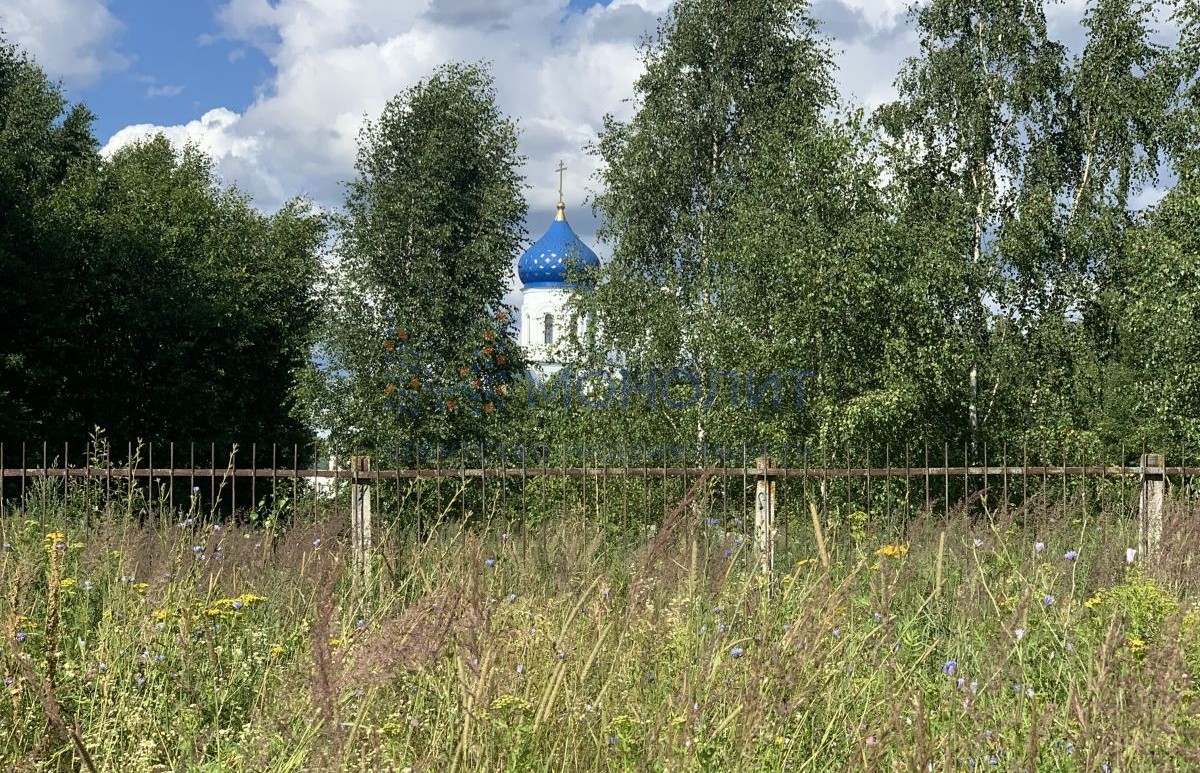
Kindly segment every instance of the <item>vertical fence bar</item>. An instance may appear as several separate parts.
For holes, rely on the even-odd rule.
[[[508,473],[508,465],[504,442],[505,441],[501,440],[499,449],[500,455],[500,465],[501,477],[499,493],[499,502],[498,506],[499,510],[506,522],[505,528],[507,534],[511,520],[508,516],[507,505]]]
[[[92,506],[91,501],[92,494],[90,480],[92,454],[91,453],[92,444],[90,440],[85,442],[84,467],[84,530],[86,534],[90,529],[90,518]],[[0,476],[0,519],[2,519],[3,507],[3,480]],[[0,444],[0,471],[3,466],[3,448]]]
[[[931,479],[929,461],[929,445],[928,438],[924,438],[924,483],[925,511],[926,515],[932,515],[931,496]]]
[[[971,457],[971,444],[964,442],[962,459],[963,463],[964,488],[962,494],[962,500],[964,515],[970,518],[970,505],[971,495],[969,477],[969,473]]]
[[[885,520],[890,528],[892,527],[891,508],[892,501],[891,492],[892,487],[891,466],[890,441],[885,444],[885,469],[887,473],[884,479],[885,513]]]
[[[169,481],[168,500],[168,507],[173,516],[174,508],[174,497],[173,497],[175,485],[175,444],[172,440],[169,445],[169,468],[168,477]]]
[[[161,494],[156,497],[154,489],[155,480],[154,473],[154,441],[150,441],[146,446],[146,508],[149,512],[150,522],[155,524],[155,519],[162,519],[162,515],[155,506],[162,493],[162,486],[158,486],[158,491]]]
[[[520,518],[521,548],[523,559],[526,554],[526,543],[525,528],[527,520],[528,498],[527,491],[528,481],[527,448],[525,443],[522,443],[520,448],[521,462],[521,482],[522,500]]]
[[[416,516],[415,520],[416,534],[416,544],[418,548],[425,541],[425,535],[423,525],[422,492],[423,488],[421,458],[420,457],[420,442],[414,445],[414,465],[416,469],[416,476],[414,480],[416,488]]]
[[[621,478],[620,482],[622,494],[622,535],[628,540],[629,534],[628,497],[630,460],[628,438],[623,440],[621,468]]]
[[[872,462],[871,455],[871,441],[869,437],[865,444],[866,477],[865,486],[865,513],[870,521],[872,514],[872,490],[871,467]]]
[[[42,458],[41,495],[42,501],[40,518],[43,535],[46,531],[46,518],[48,506],[49,472],[48,447],[48,442],[43,440]]]
[[[773,488],[771,492],[772,498],[772,516],[773,520],[782,516],[782,532],[785,555],[790,555],[790,544],[788,519],[785,512],[780,512],[777,506],[777,491],[774,487],[779,484],[778,492],[785,492],[790,486],[790,470],[789,449],[788,445],[784,444],[781,452],[782,470],[782,483],[772,483]],[[772,550],[772,560],[774,555]]]
[[[64,441],[63,450],[63,497],[62,502],[66,507],[69,490],[69,442]],[[64,517],[67,515],[64,510]]]
[[[235,516],[237,509],[237,475],[238,453],[240,449],[236,443],[231,445],[230,460],[231,501],[230,516]]]
[[[907,525],[912,516],[911,511],[911,479],[912,473],[910,447],[906,440],[904,449],[905,461],[904,498],[904,519],[905,531],[907,534]]]
[[[132,513],[130,509],[132,507],[133,495],[137,488],[137,483],[134,474],[135,468],[133,446],[132,441],[127,441],[127,462],[126,466],[127,472],[127,481],[128,489],[127,494],[126,517],[132,517]]]
[[[801,512],[807,511],[809,507],[809,454],[811,447],[806,439],[804,447],[803,460],[803,476],[801,480],[801,496],[800,500],[801,508]]]
[[[949,512],[949,482],[950,478],[949,469],[949,444],[947,440],[944,444],[943,472],[944,482],[944,500],[943,505],[944,517],[948,518]]]
[[[1009,509],[1009,491],[1008,478],[1009,472],[1008,468],[1007,445],[1007,441],[1004,441],[1002,447],[1002,457],[1001,461],[1002,469],[1002,476],[1003,518],[1007,520]]]
[[[298,520],[299,513],[298,508],[299,469],[298,458],[298,443],[293,443],[293,465],[292,488],[291,511],[294,517]]]
[[[257,488],[257,481],[258,477],[257,464],[257,442],[253,440],[251,455],[251,489],[250,512],[254,513],[258,507]]]
[[[216,466],[215,443],[210,443],[210,459],[209,466],[210,488],[210,512],[215,512],[217,503],[216,484]]]
[[[21,504],[21,508],[24,514],[28,517],[27,486],[26,480],[27,476],[27,452],[26,441],[22,441],[21,452],[20,492]]]
[[[1062,517],[1066,519],[1069,513],[1068,506],[1068,478],[1067,474],[1068,460],[1068,448],[1065,439],[1063,443],[1062,457],[1063,461],[1062,466],[1061,486],[1062,494],[1062,500],[1060,509]]]
[[[197,498],[198,489],[195,484],[195,475],[196,471],[195,462],[195,445],[194,441],[189,441],[189,502],[194,505]]]
[[[989,506],[990,477],[989,479],[988,459],[987,444],[985,441],[982,446],[983,455],[982,460],[983,472],[981,478],[981,504],[984,511],[989,514],[989,521],[991,512]]]
[[[742,506],[739,513],[738,526],[744,526],[744,520],[749,512],[748,507],[748,468],[747,449],[744,441],[742,444],[742,477],[743,481],[742,492]]]
[[[1029,465],[1028,450],[1028,439],[1023,440],[1022,485],[1022,508],[1026,515],[1026,524],[1033,520],[1029,518],[1028,499],[1028,469]]]

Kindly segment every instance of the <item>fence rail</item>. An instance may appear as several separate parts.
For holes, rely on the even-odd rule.
[[[1200,466],[1120,465],[1076,466],[1003,466],[897,467],[869,468],[827,467],[806,469],[782,467],[672,467],[643,465],[629,466],[556,467],[552,466],[469,468],[450,467],[377,469],[365,471],[350,469],[233,468],[61,467],[0,468],[0,478],[97,478],[112,477],[135,478],[209,478],[238,477],[264,479],[319,479],[357,481],[426,478],[459,478],[512,477],[523,472],[528,476],[551,477],[587,477],[609,475],[636,477],[742,477],[784,479],[870,478],[969,477],[1134,476],[1153,474],[1172,476],[1200,476]]]
[[[1175,501],[1187,518],[1200,509],[1193,480],[1200,476],[1200,455],[1128,454],[1124,447],[1115,452],[1009,453],[1009,445],[990,457],[986,445],[978,459],[950,445],[821,449],[819,456],[810,446],[783,447],[776,453],[748,445],[693,449],[659,446],[647,453],[600,454],[596,448],[542,443],[495,447],[459,446],[456,453],[395,450],[338,462],[320,444],[307,448],[253,443],[219,450],[215,444],[127,444],[122,459],[106,444],[0,443],[0,532],[17,512],[44,522],[60,505],[88,520],[114,512],[156,518],[168,513],[209,518],[312,515],[348,519],[357,566],[369,572],[373,513],[385,528],[421,536],[450,514],[466,521],[502,522],[524,540],[529,520],[576,513],[637,534],[685,506],[690,526],[751,535],[768,568],[777,542],[787,551],[793,531],[865,522],[872,528],[903,531],[914,516],[962,511],[971,515],[1012,516],[1023,523],[1071,508],[1136,516],[1150,546],[1160,530],[1164,501]]]

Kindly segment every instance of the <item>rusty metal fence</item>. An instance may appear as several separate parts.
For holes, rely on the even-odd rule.
[[[607,447],[546,443],[393,449],[369,455],[367,463],[339,459],[320,443],[306,447],[270,445],[127,444],[121,453],[102,443],[65,444],[0,442],[0,518],[41,517],[66,504],[89,519],[121,511],[144,518],[188,512],[214,518],[281,519],[352,511],[351,489],[368,492],[377,523],[421,533],[430,524],[450,517],[508,523],[519,529],[532,522],[575,514],[627,528],[653,525],[689,496],[687,517],[728,528],[745,528],[753,515],[756,483],[770,479],[776,501],[775,527],[785,546],[794,527],[805,528],[810,502],[826,522],[852,517],[869,522],[873,528],[900,528],[916,516],[964,511],[972,515],[1022,518],[1066,507],[1135,514],[1141,483],[1147,475],[1163,477],[1175,498],[1189,508],[1200,455],[1147,456],[1146,449],[1064,450],[1058,458],[1043,448],[953,449],[924,442],[903,448],[846,445],[836,450],[803,443],[766,448],[747,444],[690,448],[625,444]]]

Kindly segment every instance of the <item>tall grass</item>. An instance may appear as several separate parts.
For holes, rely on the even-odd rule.
[[[1195,770],[1200,764],[1200,709],[1193,677],[1200,668],[1200,620],[1194,610],[1193,535],[1181,511],[1154,579],[1125,551],[1137,542],[1128,521],[1071,507],[1014,513],[1011,521],[926,518],[888,536],[860,529],[791,536],[790,550],[772,579],[759,574],[751,536],[701,518],[684,501],[658,526],[616,539],[611,526],[580,517],[546,518],[522,540],[506,525],[469,527],[445,522],[419,548],[393,530],[379,549],[377,589],[352,594],[340,520],[296,523],[279,532],[207,521],[191,510],[146,523],[116,516],[83,518],[73,507],[6,518],[0,555],[0,666],[8,693],[0,709],[0,768],[23,771],[82,769],[133,771],[475,770]],[[818,553],[818,536],[827,537],[828,570]]]

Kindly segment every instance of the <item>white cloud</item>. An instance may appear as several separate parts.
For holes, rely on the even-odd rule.
[[[105,0],[0,0],[0,25],[9,40],[29,52],[52,78],[61,79],[69,86],[87,86],[106,72],[125,68],[130,61],[114,49],[113,42],[123,27],[107,8]]]
[[[596,136],[605,112],[627,113],[633,82],[641,69],[636,50],[641,36],[652,29],[666,0],[618,0],[608,7],[598,6],[581,15],[568,13],[565,0],[370,0],[230,0],[218,14],[225,38],[264,51],[276,69],[273,79],[264,84],[256,101],[240,115],[221,108],[185,125],[166,127],[143,125],[125,127],[106,143],[106,154],[132,140],[161,130],[174,140],[189,138],[213,155],[222,176],[252,194],[259,206],[271,210],[292,194],[305,193],[324,205],[336,206],[342,194],[339,183],[352,177],[357,137],[364,118],[378,115],[387,99],[420,81],[442,63],[457,60],[490,62],[502,110],[519,122],[529,184],[530,230],[537,233],[551,218],[558,180],[553,170],[559,158],[567,162],[566,187],[573,222],[583,234],[593,231],[589,210],[583,207],[588,181],[596,166],[583,150]]]
[[[160,129],[173,139],[188,138],[212,154],[223,177],[250,193],[261,208],[272,209],[294,194],[308,194],[324,207],[336,207],[342,196],[341,182],[352,178],[357,136],[364,118],[378,115],[386,100],[430,74],[440,64],[455,60],[488,61],[495,76],[501,108],[520,123],[529,189],[531,237],[538,235],[552,214],[558,180],[553,171],[560,158],[568,165],[565,183],[570,218],[581,234],[590,237],[596,226],[584,201],[597,164],[584,150],[596,137],[606,112],[627,118],[631,110],[632,85],[642,69],[637,48],[645,34],[652,33],[672,0],[618,0],[577,13],[568,12],[567,0],[229,0],[218,13],[222,37],[238,46],[258,48],[271,60],[275,75],[259,87],[256,101],[240,114],[219,107],[182,126],[127,126],[108,141],[105,152]],[[850,103],[873,108],[894,98],[894,78],[904,59],[917,51],[915,32],[906,25],[907,0],[818,0],[813,6],[836,50],[839,86]],[[1062,34],[1077,24],[1084,0],[1069,0],[1052,11],[1052,33]]]

